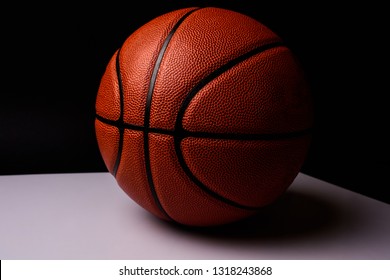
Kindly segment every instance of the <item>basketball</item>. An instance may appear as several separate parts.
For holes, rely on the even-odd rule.
[[[123,191],[140,206],[158,218],[187,226],[215,226],[234,222],[253,215],[264,207],[273,203],[284,194],[299,173],[305,161],[311,141],[311,129],[313,125],[311,94],[303,69],[296,57],[280,37],[267,27],[249,16],[230,10],[213,7],[191,7],[168,12],[146,23],[128,36],[109,61],[102,76],[96,98],[95,132],[100,153],[107,168]]]

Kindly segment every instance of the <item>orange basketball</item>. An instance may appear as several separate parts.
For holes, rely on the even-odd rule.
[[[177,10],[160,16],[142,26],[127,38],[108,63],[97,93],[95,127],[97,140],[102,157],[109,171],[126,194],[138,204],[159,218],[190,226],[207,226],[225,224],[250,216],[266,205],[270,204],[283,194],[298,174],[305,160],[311,138],[310,131],[312,124],[312,105],[307,82],[297,60],[278,35],[262,24],[248,16],[232,11],[215,7],[199,8],[194,7]]]

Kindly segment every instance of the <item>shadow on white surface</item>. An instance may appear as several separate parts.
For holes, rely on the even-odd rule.
[[[345,230],[346,224],[353,222],[353,217],[345,217],[345,214],[340,207],[314,195],[291,191],[282,196],[278,201],[262,210],[257,214],[241,221],[225,225],[205,228],[190,228],[177,226],[178,230],[182,230],[187,231],[193,234],[198,234],[209,238],[224,239],[234,242],[240,242],[267,241],[290,242],[294,239],[304,239],[318,235],[321,236],[330,232]]]
[[[178,225],[162,221],[157,221],[164,230],[188,236],[210,244],[236,248],[238,252],[243,252],[242,258],[293,259],[390,259],[390,245],[386,232],[390,233],[390,228],[388,224],[389,209],[388,205],[380,203],[387,212],[378,211],[374,208],[366,207],[379,202],[370,199],[359,205],[360,199],[354,193],[341,189],[343,195],[337,196],[325,195],[306,190],[315,189],[307,185],[303,186],[295,185],[293,189],[288,191],[275,203],[265,208],[256,215],[240,221],[226,225],[211,227],[199,227],[195,228]],[[241,258],[238,253],[232,258]],[[221,258],[231,258],[227,255]]]
[[[256,215],[241,221],[223,226],[202,228],[181,226],[160,220],[143,209],[128,197],[118,186],[114,178],[108,173],[92,173],[88,174],[65,174],[10,176],[0,177],[0,259],[123,259],[128,260],[151,259],[328,259],[390,259],[390,205],[375,200],[308,176],[300,174],[286,193],[275,203],[265,208]]]

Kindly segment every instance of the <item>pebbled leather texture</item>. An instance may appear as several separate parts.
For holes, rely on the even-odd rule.
[[[194,7],[174,11],[160,16],[142,26],[130,35],[108,63],[97,94],[95,128],[100,151],[108,169],[115,177],[120,187],[138,204],[159,218],[191,226],[209,226],[229,223],[250,216],[265,206],[272,203],[285,192],[299,172],[310,146],[311,135],[309,130],[313,124],[313,109],[309,87],[299,63],[280,37],[261,23],[245,15],[229,10],[211,7],[198,9]]]

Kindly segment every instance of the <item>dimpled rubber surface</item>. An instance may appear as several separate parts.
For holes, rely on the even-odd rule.
[[[251,215],[260,208],[273,202],[282,195],[296,177],[304,161],[310,142],[309,130],[312,125],[312,108],[308,86],[298,62],[276,34],[254,19],[233,11],[210,7],[206,8],[187,8],[165,14],[147,23],[130,35],[108,63],[97,94],[95,127],[97,139],[102,156],[108,169],[115,177],[120,187],[138,204],[160,218],[191,226],[207,226],[229,223]]]

